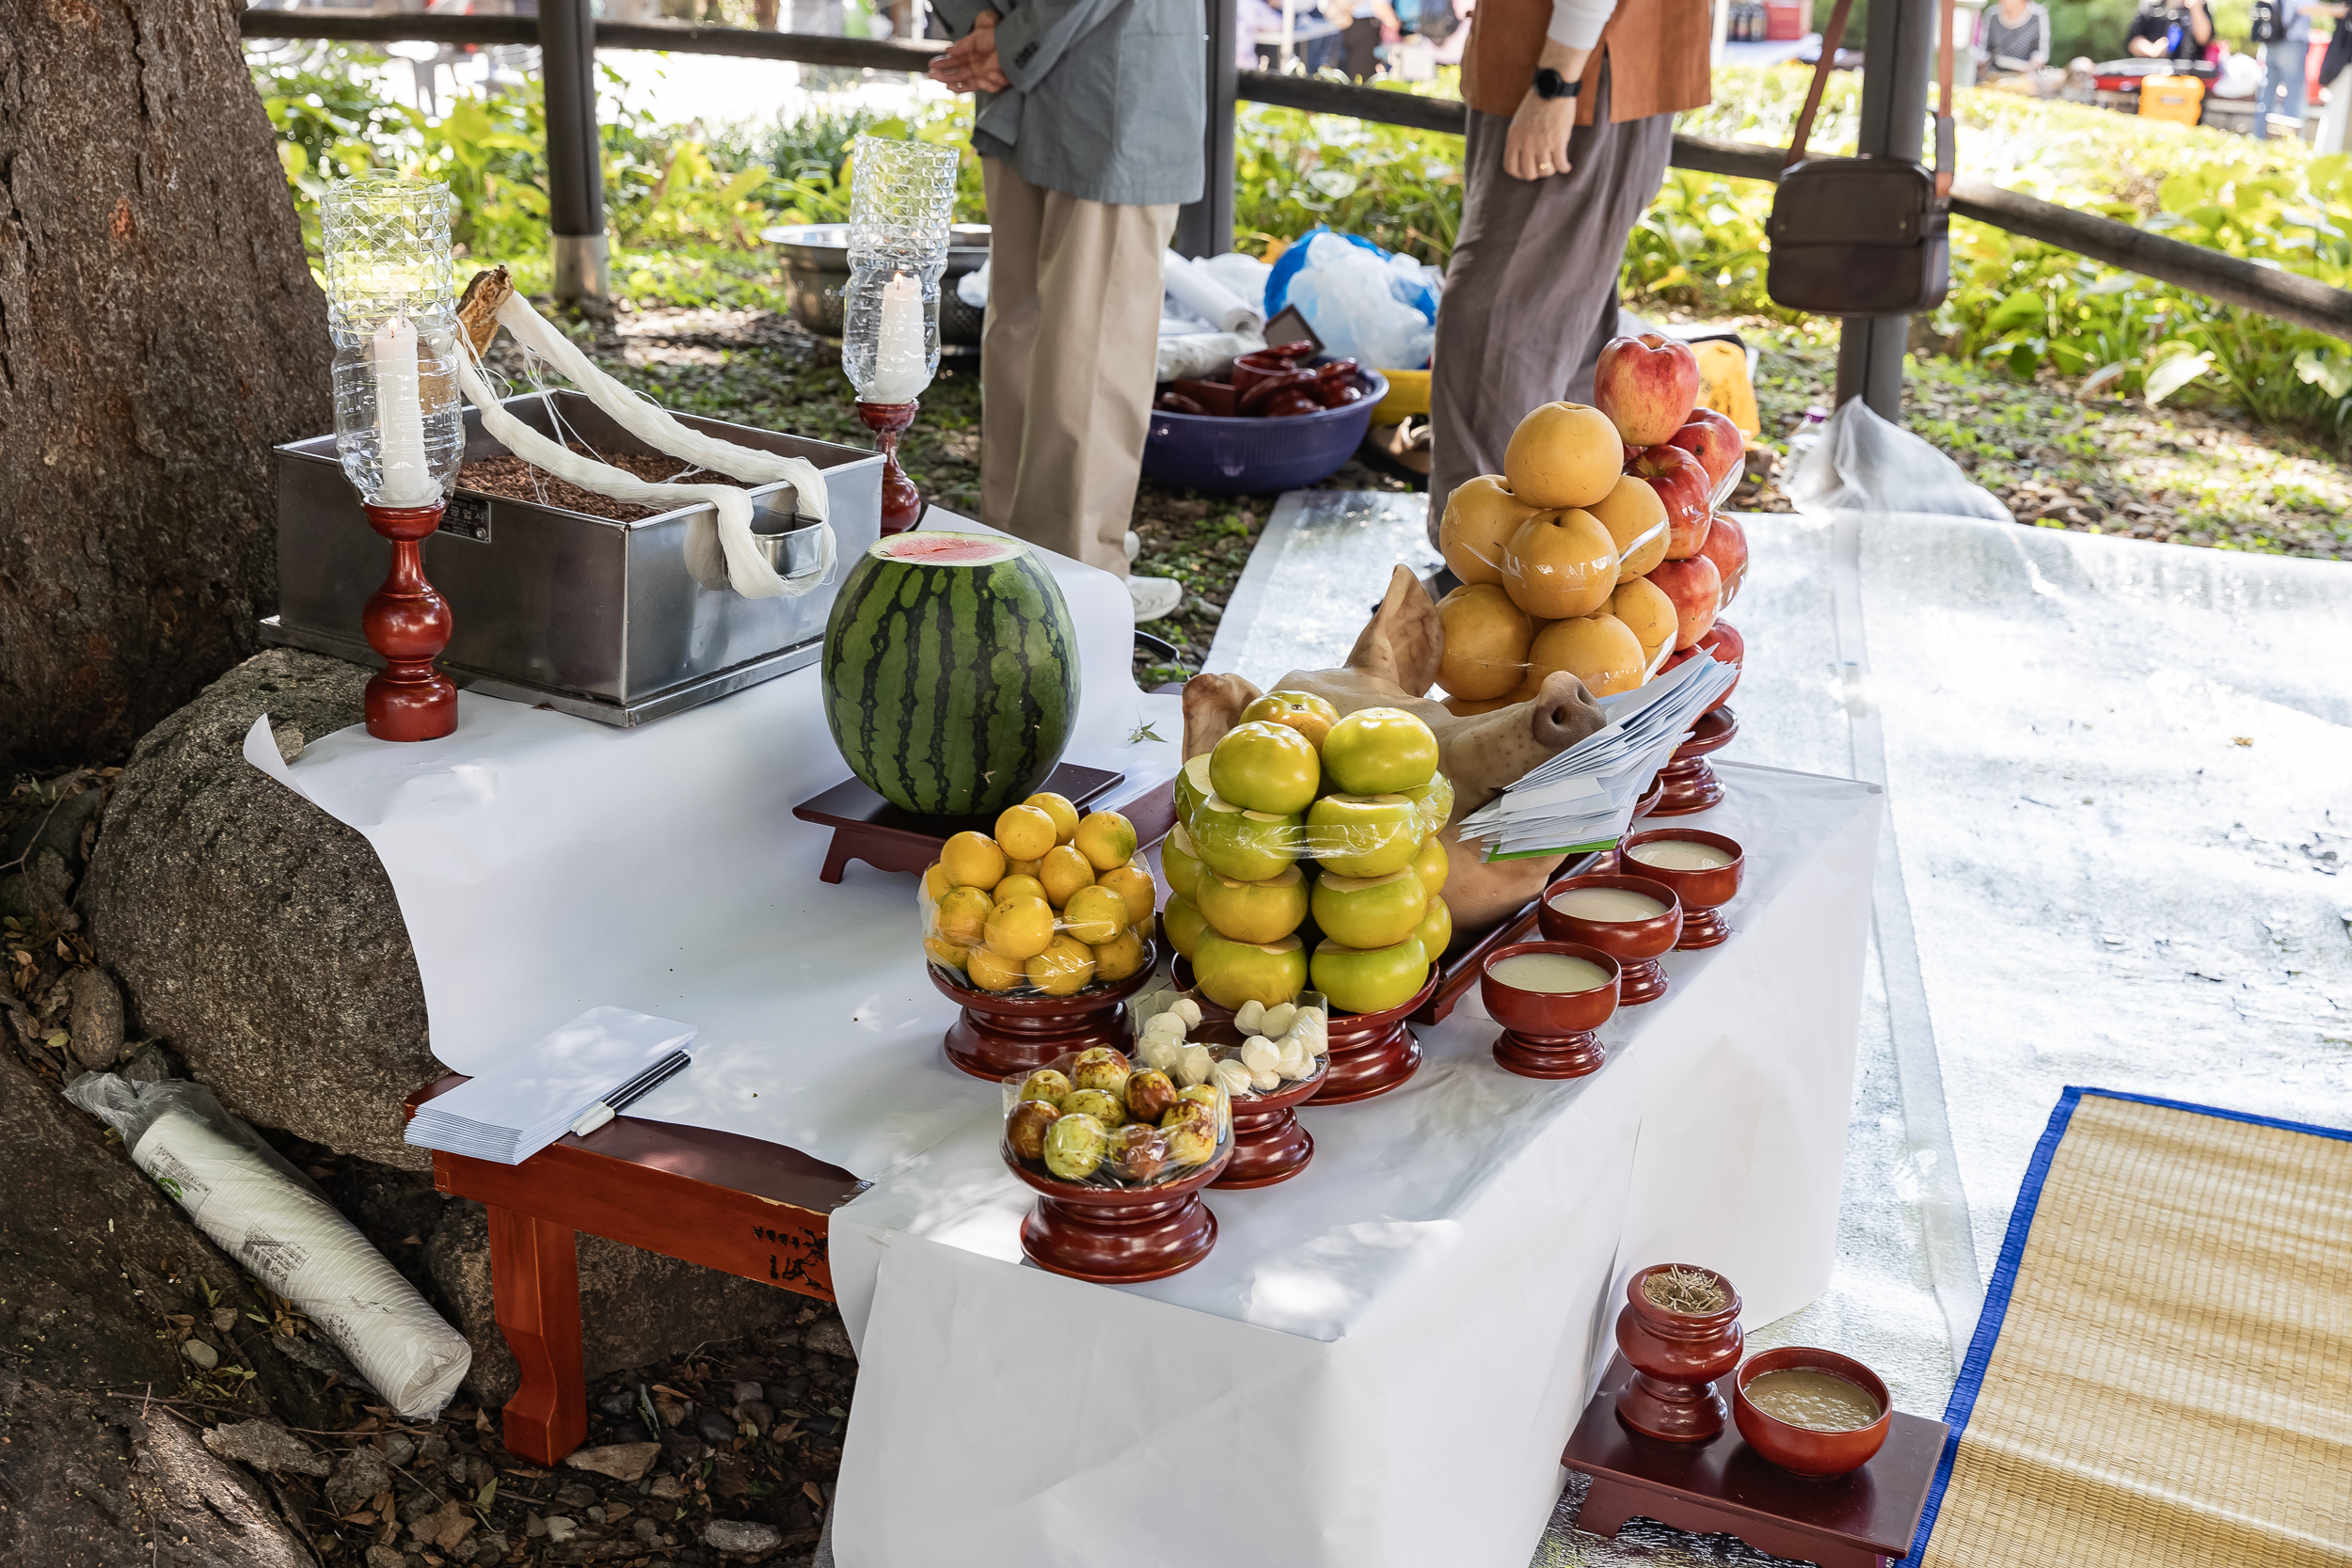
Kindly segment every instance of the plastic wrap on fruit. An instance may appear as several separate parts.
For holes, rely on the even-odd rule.
[[[1049,1068],[1002,1080],[1005,1101],[1003,1142],[1007,1156],[1025,1167],[1060,1180],[1093,1186],[1149,1186],[1181,1179],[1211,1161],[1231,1138],[1230,1099],[1211,1084],[1180,1089],[1163,1070],[1135,1065],[1115,1049],[1101,1047],[1057,1058]],[[1082,1076],[1091,1086],[1069,1086]]]
[[[1239,675],[1202,674],[1188,682],[1184,692],[1185,772],[1180,775],[1179,795],[1229,731],[1280,710],[1306,723],[1335,724],[1341,717],[1373,707],[1400,709],[1421,720],[1437,740],[1438,766],[1454,792],[1449,821],[1438,833],[1446,869],[1416,858],[1425,892],[1442,884],[1453,922],[1475,930],[1514,912],[1539,894],[1551,866],[1542,859],[1485,863],[1478,844],[1462,845],[1456,824],[1537,764],[1598,729],[1604,717],[1579,677],[1564,670],[1548,674],[1528,697],[1474,716],[1462,716],[1417,695],[1433,686],[1445,653],[1445,631],[1429,593],[1406,568],[1398,567],[1387,594],[1341,669],[1290,673],[1270,698]],[[1198,829],[1188,836],[1200,847]]]
[[[924,953],[950,982],[961,988],[1022,998],[1063,997],[1125,984],[1152,967],[1159,890],[1129,820],[1116,811],[1082,815],[1065,798],[1042,792],[999,814],[989,834],[971,830],[952,835],[917,887]]]

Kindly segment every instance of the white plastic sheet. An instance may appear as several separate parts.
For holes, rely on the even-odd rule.
[[[1649,1261],[1704,1260],[1734,1278],[1756,1324],[1812,1301],[1830,1276],[1881,797],[1867,785],[1727,764],[1725,803],[1682,823],[1727,832],[1749,848],[1748,886],[1727,911],[1740,935],[1719,949],[1667,957],[1672,990],[1601,1031],[1613,1059],[1597,1075],[1565,1085],[1516,1078],[1490,1060],[1495,1027],[1474,999],[1422,1037],[1429,1057],[1411,1085],[1371,1102],[1302,1111],[1317,1149],[1306,1172],[1271,1189],[1205,1194],[1221,1231],[1210,1258],[1174,1279],[1112,1291],[1021,1265],[1017,1228],[1033,1195],[1002,1166],[993,1117],[982,1116],[834,1214],[830,1258],[844,1316],[862,1349],[857,1408],[846,1446],[833,1544],[841,1568],[1166,1562],[1169,1514],[1117,1500],[1167,1494],[1215,1501],[1181,1513],[1184,1559],[1311,1568],[1523,1568],[1562,1486],[1557,1457],[1600,1369],[1624,1279]]]
[[[946,1065],[939,1042],[954,1010],[926,977],[911,879],[854,863],[837,886],[818,880],[830,831],[793,818],[790,808],[849,776],[823,719],[814,666],[630,731],[463,691],[456,733],[428,743],[378,743],[356,726],[311,743],[290,768],[261,721],[246,740],[247,759],[368,837],[389,873],[418,958],[436,1056],[457,1071],[477,1073],[591,1007],[611,1004],[697,1025],[694,1066],[632,1106],[630,1115],[720,1129],[786,1144],[866,1176],[928,1148],[996,1093]],[[1130,676],[1132,610],[1122,585],[1108,574],[1042,551],[1073,613],[1084,671],[1076,736],[1064,760],[1126,772],[1122,800],[1161,785],[1176,771],[1182,727],[1177,699],[1139,694]],[[1161,740],[1129,738],[1151,720]],[[977,527],[936,513],[939,527]]]
[[[1931,514],[2008,523],[2014,520],[2005,505],[1971,481],[1953,460],[1926,441],[1878,416],[1857,398],[1839,405],[1830,417],[1818,442],[1805,453],[1787,488],[1798,511],[1818,515],[1837,511]]]

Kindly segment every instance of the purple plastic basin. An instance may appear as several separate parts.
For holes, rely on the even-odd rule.
[[[1351,458],[1365,436],[1373,410],[1389,389],[1385,378],[1375,371],[1359,369],[1358,383],[1365,394],[1359,402],[1289,418],[1224,417],[1152,410],[1142,459],[1142,474],[1163,483],[1220,494],[1263,494],[1311,486],[1332,475]]]

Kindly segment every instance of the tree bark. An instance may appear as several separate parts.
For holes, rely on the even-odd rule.
[[[276,602],[272,444],[330,429],[329,346],[324,297],[311,278],[268,122],[243,61],[233,0],[0,0],[0,770],[122,756],[138,736],[256,646],[257,622]]]

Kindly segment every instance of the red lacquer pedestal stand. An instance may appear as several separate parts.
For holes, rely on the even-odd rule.
[[[878,446],[885,458],[882,488],[881,535],[887,537],[914,529],[922,512],[920,494],[898,462],[898,450],[900,436],[911,426],[919,409],[919,399],[901,404],[889,404],[856,402],[855,408],[866,428],[877,436]]]
[[[1007,1155],[1008,1167],[1041,1195],[1033,1212],[1023,1222],[1020,1238],[1023,1254],[1042,1269],[1092,1282],[1110,1284],[1138,1283],[1171,1276],[1196,1264],[1212,1250],[1218,1231],[1216,1217],[1200,1200],[1200,1190],[1221,1177],[1234,1155],[1231,1142],[1213,1162],[1180,1180],[1143,1188],[1093,1188],[1062,1181],[1032,1170]]]
[[[1538,910],[1538,926],[1546,941],[1584,944],[1600,949],[1617,960],[1623,969],[1617,1002],[1625,1007],[1647,1004],[1665,994],[1669,982],[1657,958],[1675,947],[1682,927],[1682,912],[1675,891],[1661,881],[1644,876],[1591,874],[1561,879],[1546,889]],[[1564,913],[1551,901],[1568,890],[1589,887],[1613,888],[1644,895],[1668,907],[1664,913],[1635,921],[1599,921]]]
[[[1541,1079],[1570,1079],[1590,1074],[1605,1064],[1606,1054],[1596,1031],[1614,1014],[1622,971],[1617,959],[1597,948],[1576,943],[1523,942],[1498,949],[1482,965],[1481,994],[1489,1015],[1505,1027],[1491,1048],[1496,1063],[1518,1076]],[[1583,959],[1607,972],[1607,984],[1584,991],[1563,993],[1527,990],[1500,980],[1491,973],[1493,965],[1513,956],[1547,954]]]
[[[1408,1082],[1422,1062],[1422,1049],[1406,1021],[1435,995],[1440,977],[1434,964],[1423,987],[1406,1003],[1385,1011],[1366,1014],[1333,1013],[1328,1020],[1329,1056],[1323,1087],[1313,1099],[1317,1105],[1354,1103],[1390,1091]]]
[[[1621,873],[1650,879],[1673,888],[1683,910],[1683,925],[1675,950],[1699,950],[1722,944],[1734,933],[1719,909],[1738,894],[1742,879],[1745,862],[1741,846],[1725,835],[1698,830],[1662,829],[1629,835],[1619,847],[1616,864]],[[1725,867],[1688,870],[1647,863],[1637,859],[1634,852],[1645,843],[1676,841],[1704,844],[1728,853],[1733,858]]]
[[[933,985],[963,1009],[945,1036],[945,1048],[950,1062],[968,1074],[991,1080],[1035,1070],[1062,1054],[1105,1045],[1132,1054],[1135,1036],[1123,1004],[1150,981],[1159,958],[1155,944],[1147,944],[1144,966],[1135,974],[1114,985],[1093,986],[1068,997],[1025,996],[993,993],[955,983],[936,963],[926,966]]]
[[[434,667],[434,658],[450,643],[454,623],[447,602],[423,577],[421,542],[437,529],[444,508],[437,504],[409,508],[366,505],[364,509],[372,529],[392,544],[391,567],[387,578],[362,610],[362,628],[369,645],[387,661],[385,669],[369,680],[364,691],[365,726],[371,736],[389,741],[422,741],[448,736],[457,725],[457,689],[452,681]]]
[[[1291,1179],[1306,1167],[1313,1154],[1314,1141],[1295,1115],[1296,1107],[1318,1096],[1329,1074],[1327,1066],[1311,1077],[1272,1093],[1232,1099],[1233,1149],[1231,1165],[1212,1185],[1225,1189],[1246,1189],[1271,1185]]]
[[[1741,1302],[1729,1280],[1710,1270],[1695,1269],[1719,1284],[1725,1305],[1716,1311],[1702,1314],[1677,1312],[1651,1301],[1645,1291],[1648,1278],[1677,1265],[1660,1264],[1640,1270],[1627,1284],[1627,1303],[1614,1324],[1618,1348],[1637,1374],[1620,1389],[1616,1402],[1617,1418],[1629,1429],[1645,1436],[1667,1442],[1704,1442],[1723,1432],[1729,1414],[1727,1404],[1712,1385],[1738,1368],[1744,1339],[1739,1322]]]
[[[1710,809],[1724,799],[1724,788],[1708,761],[1708,755],[1727,744],[1737,736],[1737,716],[1726,706],[1708,711],[1696,721],[1689,737],[1673,754],[1673,759],[1660,775],[1665,798],[1648,814],[1656,817],[1688,815]]]

